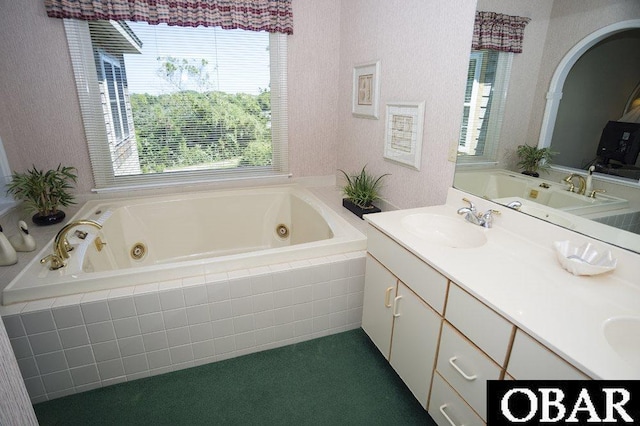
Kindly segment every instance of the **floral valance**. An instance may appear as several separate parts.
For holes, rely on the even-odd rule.
[[[488,49],[517,53],[521,53],[525,26],[530,22],[530,18],[513,16],[492,12],[477,11],[476,13],[472,45],[473,50]]]
[[[190,27],[205,26],[217,26],[226,29],[239,29],[293,34],[293,29],[291,0],[99,0],[44,0],[48,17],[88,20],[144,21],[153,24],[165,23],[169,25]]]

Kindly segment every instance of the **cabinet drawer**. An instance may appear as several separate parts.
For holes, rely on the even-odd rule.
[[[450,287],[445,318],[492,358],[496,362],[500,365],[504,365],[514,327],[511,323],[458,286],[452,284]]]
[[[442,378],[437,372],[434,377],[428,412],[435,422],[440,426],[464,425],[467,426],[482,425],[486,424],[482,420],[464,401]]]
[[[442,315],[445,301],[448,279],[441,274],[377,229],[370,225],[367,229],[367,250],[372,255],[415,292],[420,297],[439,313]]]
[[[507,368],[507,372],[516,379],[524,380],[531,379],[529,380],[547,379],[554,380],[563,379],[576,380],[589,378],[573,366],[521,330],[517,330],[512,350]]]
[[[483,353],[468,340],[445,321],[442,334],[436,370],[467,402],[482,418],[486,420],[486,380],[499,380],[502,368]]]

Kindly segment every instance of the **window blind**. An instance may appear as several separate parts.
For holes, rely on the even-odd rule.
[[[135,22],[95,21],[90,22],[64,19],[97,191],[125,187],[175,184],[205,181],[282,176],[288,174],[287,115],[286,35],[206,27],[176,27]]]

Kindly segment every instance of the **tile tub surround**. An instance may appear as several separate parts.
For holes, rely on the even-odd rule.
[[[344,254],[258,268],[55,298],[0,307],[0,311],[31,399],[35,403],[116,383],[212,362],[357,328],[361,322],[364,281],[365,252]]]

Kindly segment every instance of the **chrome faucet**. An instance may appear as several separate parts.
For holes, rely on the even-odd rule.
[[[71,222],[64,226],[57,234],[54,240],[53,247],[54,252],[40,260],[40,263],[44,264],[50,262],[49,270],[56,270],[66,266],[65,259],[69,258],[68,252],[72,250],[72,248],[69,243],[66,236],[71,229],[77,226],[86,225],[92,226],[98,229],[103,228],[100,224],[92,220],[84,219]]]
[[[493,214],[500,214],[500,212],[492,209],[488,210],[484,213],[479,213],[476,208],[474,204],[469,200],[467,198],[463,198],[463,202],[464,201],[470,205],[467,207],[463,207],[457,210],[457,214],[464,215],[465,220],[476,225],[481,226],[487,228],[491,228],[493,223]]]
[[[517,201],[513,201],[507,204],[506,207],[519,211],[520,210],[522,206],[522,202],[515,200]]]
[[[581,195],[585,195],[586,187],[586,181],[583,176],[582,176],[578,174],[572,173],[562,180],[570,185],[568,189],[568,191],[572,192],[576,192]],[[577,191],[575,190],[575,186],[573,182],[573,177],[577,177],[579,182],[579,187]]]

